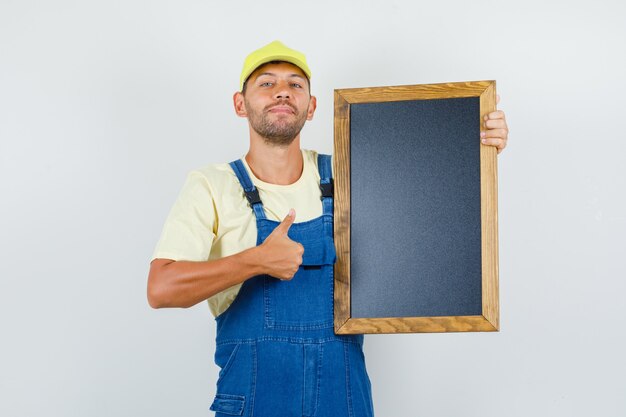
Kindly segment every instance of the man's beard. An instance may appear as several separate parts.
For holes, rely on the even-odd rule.
[[[279,101],[266,106],[259,114],[247,101],[245,103],[249,121],[252,128],[256,133],[263,137],[266,143],[282,147],[290,145],[300,132],[304,125],[306,120],[306,112],[301,113],[293,106],[289,102]],[[269,117],[268,110],[277,105],[288,105],[294,112],[295,120],[290,121],[280,118],[272,123]]]

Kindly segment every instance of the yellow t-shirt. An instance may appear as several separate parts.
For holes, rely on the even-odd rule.
[[[192,261],[204,261],[217,259],[238,253],[246,249],[256,246],[257,231],[255,216],[246,199],[242,188],[235,174],[227,162],[208,166],[190,172],[182,189],[168,216],[152,258]],[[277,185],[264,182],[255,177],[244,158],[243,163],[252,181],[257,188],[268,219],[282,221],[292,207],[296,213],[295,223],[302,222],[319,217],[322,213],[319,184],[320,179],[317,162],[317,152],[302,149],[304,163],[302,175],[295,183],[288,185]],[[241,288],[240,284],[222,291],[207,300],[213,316],[219,315],[229,307]]]

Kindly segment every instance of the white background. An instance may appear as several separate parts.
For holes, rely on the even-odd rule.
[[[166,216],[189,170],[214,162],[225,162],[244,155],[248,144],[246,120],[235,117],[231,102],[245,54],[275,39],[305,52],[313,71],[313,92],[319,98],[317,116],[303,131],[303,147],[332,152],[333,88],[495,79],[511,131],[509,148],[499,157],[501,332],[493,334],[366,335],[366,351],[377,416],[494,416],[626,416],[625,302],[626,150],[624,127],[626,12],[623,1],[437,1],[212,2],[208,1],[22,1],[0,1],[0,416],[208,416],[218,370],[213,363],[215,325],[205,302],[189,309],[150,310],[145,295],[148,262]]]

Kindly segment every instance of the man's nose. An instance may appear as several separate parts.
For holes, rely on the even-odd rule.
[[[277,99],[286,99],[290,98],[290,94],[288,88],[288,83],[283,82],[276,84],[276,90],[274,94],[276,100]]]

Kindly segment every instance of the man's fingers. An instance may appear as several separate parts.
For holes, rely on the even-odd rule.
[[[503,119],[490,119],[486,121],[485,122],[485,127],[489,129],[502,129],[507,128],[507,124],[505,120]]]
[[[277,230],[282,233],[287,234],[290,227],[293,223],[295,219],[295,210],[292,208],[282,222],[277,226],[275,230]]]
[[[504,128],[500,128],[502,129],[490,129],[481,133],[481,138],[499,138],[506,139],[508,135],[508,129]]]
[[[504,112],[500,110],[489,113],[484,116],[484,131],[481,131],[480,135],[482,144],[497,147],[498,154],[507,146],[508,135],[509,131]],[[499,102],[499,96],[496,96],[496,102]]]
[[[506,147],[506,140],[504,139],[500,139],[492,138],[490,139],[483,139],[482,138],[481,143],[488,146],[493,146],[497,147],[498,151],[498,153],[503,149]]]
[[[505,115],[503,111],[499,110],[497,111],[495,111],[488,114],[484,117],[484,120],[503,119],[505,119]]]

